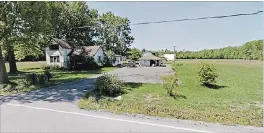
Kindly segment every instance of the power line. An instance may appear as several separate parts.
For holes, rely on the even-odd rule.
[[[161,23],[177,22],[182,21],[197,20],[213,19],[222,18],[234,17],[241,16],[250,16],[258,14],[263,12],[264,11],[259,11],[257,12],[251,13],[235,14],[231,15],[217,16],[209,17],[193,18],[182,19],[174,20],[169,20],[161,21],[149,22],[145,22],[130,24],[133,25],[144,25],[148,24]]]

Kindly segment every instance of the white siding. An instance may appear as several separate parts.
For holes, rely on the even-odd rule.
[[[116,56],[115,58],[115,62],[113,62],[113,66],[117,66],[118,64],[122,64],[122,61],[123,63],[126,59],[126,57],[124,56]]]
[[[61,54],[59,50],[50,50],[47,46],[46,51],[46,61],[47,65],[57,65],[61,66],[61,63],[52,63],[50,61],[50,56],[59,56],[60,58],[60,62],[62,61],[61,58]]]
[[[122,56],[116,56],[115,58],[115,62],[114,62],[113,66],[118,66],[116,65],[121,64],[121,60],[122,62],[121,57]]]
[[[71,51],[71,49],[63,49],[62,52],[63,53],[62,56],[62,62],[63,60],[62,66],[67,67],[67,65],[69,61],[69,59],[70,59],[68,55]]]
[[[98,65],[102,65],[99,60],[99,55],[100,57],[102,62],[104,59],[104,55],[105,57],[104,52],[101,47],[100,49],[99,47],[99,49],[94,56],[94,59],[96,63],[97,61]]]
[[[46,52],[46,61],[47,65],[58,65],[62,67],[66,67],[67,63],[67,62],[69,59],[69,57],[67,56],[71,51],[71,49],[65,49],[60,46],[59,45],[59,50],[50,50],[48,46],[45,50]],[[59,56],[60,60],[60,62],[58,63],[51,63],[50,60],[50,56]]]
[[[140,60],[139,62],[140,66],[150,66],[150,61],[148,60]]]

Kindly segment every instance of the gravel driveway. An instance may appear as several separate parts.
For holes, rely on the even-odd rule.
[[[160,77],[161,76],[167,75],[172,73],[173,71],[170,65],[165,66],[167,67],[145,67],[127,68],[127,67],[116,70],[109,73],[117,75],[119,78],[125,82],[145,83],[162,83],[162,81]]]

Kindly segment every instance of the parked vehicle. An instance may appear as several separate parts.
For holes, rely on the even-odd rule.
[[[129,61],[128,66],[129,67],[136,67],[136,65],[135,61]]]

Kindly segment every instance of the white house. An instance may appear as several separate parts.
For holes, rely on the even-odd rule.
[[[53,39],[51,44],[50,46],[45,48],[46,58],[46,63],[49,65],[58,65],[61,67],[65,67],[67,66],[67,62],[70,60],[70,56],[73,54],[78,54],[80,48],[84,48],[87,52],[88,50],[89,55],[93,57],[95,61],[98,65],[102,65],[101,62],[104,59],[105,55],[103,49],[99,46],[84,46],[73,48],[70,44],[70,43],[60,39]]]
[[[69,56],[68,56],[71,51],[72,51],[72,47],[66,42],[62,40],[58,39],[53,39],[51,44],[50,46],[45,48],[46,57],[46,61],[48,65],[58,65],[62,67],[66,66],[67,64],[68,59],[69,61]]]
[[[164,54],[163,57],[167,59],[165,60],[173,61],[175,57],[175,54]]]

